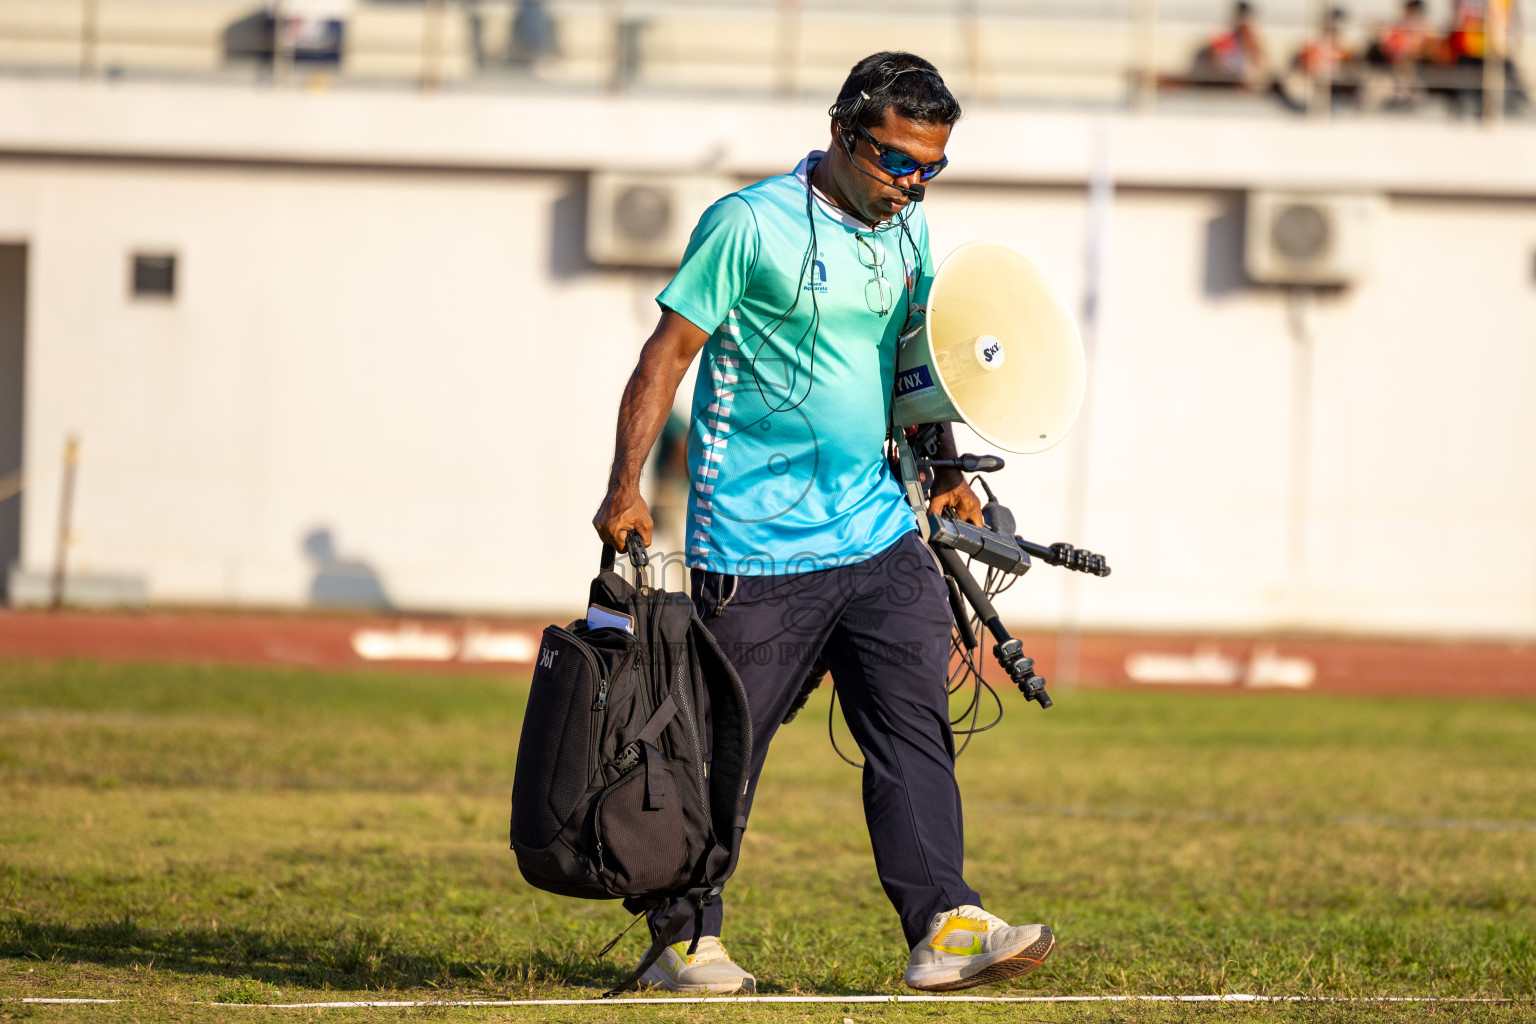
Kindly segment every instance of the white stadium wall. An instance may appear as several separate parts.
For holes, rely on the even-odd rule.
[[[604,488],[618,394],[651,323],[665,272],[595,268],[583,258],[584,176],[614,152],[638,169],[711,171],[745,181],[788,168],[827,131],[815,104],[350,93],[311,96],[217,87],[0,82],[0,243],[28,246],[22,574],[45,575],[52,566],[65,437],[82,443],[70,561],[77,575],[142,579],[150,602],[302,607],[317,572],[305,539],[329,530],[339,560],[367,567],[398,608],[540,613],[578,606],[598,550],[589,521]],[[1004,614],[1022,624],[1170,630],[1281,629],[1370,634],[1536,637],[1536,131],[1412,123],[1251,121],[991,112],[963,121],[927,208],[937,255],[973,238],[998,238],[1038,258],[1076,304],[1085,291],[1091,169],[1110,167],[1117,185],[1102,236],[1101,316],[1093,333],[1090,403],[1074,437],[1046,455],[1014,458],[993,483],[1032,540],[1073,540],[1110,556],[1114,576],[1084,581],[1041,566],[1004,597]],[[1248,284],[1241,274],[1243,194],[1250,187],[1328,188],[1385,195],[1372,273],[1361,285],[1308,298]],[[128,260],[134,251],[177,255],[177,295],[170,302],[129,297]]]
[[[71,567],[82,574],[143,575],[155,601],[302,604],[314,567],[302,544],[313,530],[330,529],[340,555],[371,564],[395,603],[410,607],[534,608],[568,598],[550,587],[597,556],[590,525],[612,440],[612,406],[639,345],[638,284],[627,275],[565,275],[551,266],[555,220],[580,210],[576,175],[423,176],[296,171],[36,165],[0,169],[0,205],[6,234],[30,237],[33,248],[23,561],[29,569],[51,566],[63,437],[78,433],[82,447]],[[127,297],[127,254],[135,249],[176,252],[181,280],[172,304]]]
[[[1006,608],[1021,621],[1055,623],[1075,586],[1087,625],[1169,629],[1289,629],[1394,634],[1530,636],[1536,629],[1536,426],[1536,202],[1400,196],[1391,199],[1372,280],[1356,289],[1319,298],[1311,310],[1311,400],[1306,432],[1297,425],[1296,375],[1307,367],[1289,326],[1286,294],[1242,285],[1237,269],[1210,266],[1213,251],[1235,246],[1242,201],[1238,194],[1123,189],[1115,200],[1089,406],[1072,437],[1045,455],[1015,458],[1000,476],[1026,536],[1045,542],[1066,538],[1110,554],[1113,576],[1087,581],[1043,567],[1009,593]],[[936,249],[979,235],[997,236],[1040,258],[1070,295],[1082,295],[1086,205],[1078,191],[935,190],[931,209]],[[1087,459],[1078,519],[1069,480],[1075,458]],[[1298,437],[1309,447],[1292,463]]]

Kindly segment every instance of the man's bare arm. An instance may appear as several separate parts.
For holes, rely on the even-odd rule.
[[[946,508],[952,508],[958,517],[976,525],[983,525],[980,501],[966,482],[962,473],[954,469],[938,469],[935,473],[928,510],[932,515],[941,515]],[[953,459],[958,456],[951,423],[941,423],[938,458]]]
[[[653,522],[639,491],[639,477],[646,459],[666,421],[680,383],[697,354],[708,339],[708,334],[671,310],[664,311],[654,331],[645,344],[623,394],[618,419],[615,450],[606,496],[592,523],[604,542],[622,550],[627,533],[634,530],[648,546],[651,541]]]

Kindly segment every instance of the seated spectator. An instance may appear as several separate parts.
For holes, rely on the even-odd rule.
[[[1447,40],[1449,54],[1452,60],[1458,62],[1466,60],[1480,64],[1484,55],[1485,44],[1486,0],[1456,0],[1453,11],[1451,28]]]
[[[1392,68],[1401,71],[1416,70],[1419,65],[1437,62],[1440,58],[1441,42],[1435,35],[1428,22],[1424,0],[1406,0],[1398,20],[1382,27],[1368,49],[1367,59],[1372,65]]]
[[[1444,59],[1443,44],[1433,31],[1427,19],[1424,0],[1406,0],[1398,20],[1382,27],[1367,50],[1366,61],[1370,67],[1387,72],[1373,77],[1372,84],[1378,87],[1385,83],[1385,102],[1390,106],[1411,106],[1425,94],[1424,69],[1442,63]]]
[[[511,23],[509,57],[514,64],[533,65],[549,59],[557,54],[558,49],[555,23],[543,0],[520,0],[515,9]]]
[[[1293,110],[1302,111],[1310,109],[1312,103],[1321,99],[1316,93],[1322,90],[1321,82],[1327,82],[1327,101],[1330,105],[1341,99],[1356,99],[1359,93],[1359,81],[1354,64],[1355,56],[1343,39],[1343,28],[1348,15],[1342,7],[1332,7],[1326,13],[1317,35],[1305,41],[1292,59],[1290,68],[1279,85],[1278,91],[1282,102]]]
[[[1487,24],[1490,3],[1494,5],[1494,14],[1502,19],[1506,28],[1504,35],[1506,41],[1511,38],[1510,19],[1519,10],[1508,0],[1456,0],[1451,25],[1445,44],[1445,61],[1456,69],[1455,88],[1449,91],[1459,106],[1471,106],[1479,115],[1482,110],[1483,71],[1487,46]],[[1527,103],[1517,68],[1507,54],[1504,59],[1504,83],[1506,106],[1511,112],[1519,109]]]
[[[1196,55],[1190,77],[1195,83],[1256,89],[1268,86],[1269,69],[1264,47],[1258,32],[1253,5],[1245,0],[1235,3],[1231,27],[1213,37]]]
[[[1337,79],[1343,70],[1355,57],[1343,40],[1343,27],[1348,14],[1342,7],[1333,7],[1327,12],[1319,35],[1303,44],[1294,60],[1295,67],[1306,74],[1315,77],[1326,76]]]

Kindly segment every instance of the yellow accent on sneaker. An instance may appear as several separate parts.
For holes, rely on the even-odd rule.
[[[947,921],[928,943],[936,951],[956,955],[968,956],[981,953],[985,947],[980,935],[972,934],[969,946],[954,946],[943,944],[952,932],[961,930],[984,935],[990,927],[986,921],[977,921],[954,916]]]
[[[1040,966],[1054,947],[1054,936],[1045,925],[1010,926],[1003,920],[974,905],[966,905],[935,915],[931,922],[928,934],[913,948],[905,974],[906,985],[921,991],[949,991],[1000,982],[1023,975]],[[970,946],[946,945],[945,940],[953,940],[967,933],[972,937]]]
[[[755,994],[755,978],[732,961],[718,937],[702,936],[699,941],[696,952],[691,956],[686,953],[691,941],[685,940],[669,945],[641,978],[641,984],[657,985],[667,991],[691,993],[728,994],[736,992]]]

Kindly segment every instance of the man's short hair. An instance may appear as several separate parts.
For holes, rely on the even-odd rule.
[[[864,58],[851,69],[829,113],[839,124],[850,127],[856,124],[868,128],[883,125],[888,111],[894,110],[899,116],[925,124],[953,125],[961,117],[961,107],[932,63],[913,54],[897,51],[883,51]]]

